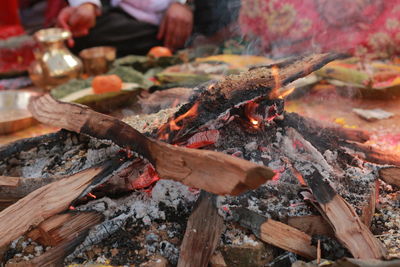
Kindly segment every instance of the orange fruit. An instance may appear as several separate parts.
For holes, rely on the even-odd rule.
[[[116,92],[121,91],[122,85],[122,81],[120,77],[114,74],[110,75],[100,75],[95,77],[92,81],[92,86],[94,93],[99,94],[109,92]]]
[[[148,51],[148,56],[156,58],[161,57],[169,57],[173,55],[170,49],[166,47],[158,46],[154,46],[156,47],[151,48],[149,52]]]

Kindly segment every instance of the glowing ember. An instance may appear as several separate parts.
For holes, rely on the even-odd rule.
[[[72,206],[69,206],[69,210],[75,210],[76,208]]]
[[[89,192],[88,195],[89,196],[95,199],[96,199],[96,196],[93,194]]]
[[[195,103],[187,112],[181,115],[175,119],[169,121],[168,125],[170,130],[172,131],[176,131],[182,128],[182,126],[179,126],[177,123],[188,117],[192,117],[197,115],[198,103]],[[159,139],[163,140],[167,140],[169,136],[166,132],[165,134],[166,128],[165,126],[159,129],[158,134]]]
[[[160,179],[157,173],[154,168],[151,164],[148,164],[147,167],[143,173],[136,179],[131,184],[133,189],[141,189],[146,188],[152,185]]]

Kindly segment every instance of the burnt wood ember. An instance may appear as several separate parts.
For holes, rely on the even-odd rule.
[[[197,187],[216,194],[229,194],[236,195],[248,190],[256,188],[261,184],[272,178],[274,174],[270,169],[253,163],[228,156],[224,154],[211,151],[204,151],[172,146],[146,137],[127,124],[117,119],[94,111],[80,105],[59,102],[49,95],[44,95],[30,102],[29,109],[35,118],[43,123],[59,127],[98,138],[112,140],[119,146],[129,148],[147,158],[153,165],[161,178],[175,180],[190,186]],[[66,114],[65,110],[70,110]]]

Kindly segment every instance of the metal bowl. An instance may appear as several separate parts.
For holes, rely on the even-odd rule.
[[[21,130],[30,126],[36,123],[31,114],[28,110],[28,106],[29,100],[32,96],[38,95],[38,93],[30,91],[19,91],[12,90],[8,91],[0,91],[0,134],[7,134]]]
[[[79,55],[83,62],[84,70],[88,75],[93,76],[103,74],[107,72],[112,64],[116,57],[116,48],[108,46],[101,46],[97,47],[94,47],[82,50]]]

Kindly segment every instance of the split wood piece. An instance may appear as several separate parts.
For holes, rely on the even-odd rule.
[[[18,177],[0,176],[0,190],[4,187],[9,187],[13,188],[14,187],[18,187],[20,184],[20,180],[22,179]],[[0,192],[1,194],[1,190]]]
[[[0,248],[2,248],[10,242],[23,234],[31,228],[36,226],[46,219],[69,208],[71,202],[77,198],[81,193],[91,182],[104,176],[110,175],[117,167],[120,163],[110,161],[102,166],[88,169],[42,187],[36,190],[9,207],[0,212]]]
[[[207,267],[211,257],[212,256],[217,245],[223,230],[224,220],[218,213],[218,211],[215,205],[216,199],[215,195],[202,191],[198,200],[197,201],[193,211],[189,218],[183,240],[180,249],[180,255],[177,267]]]
[[[83,242],[90,228],[96,224],[90,223],[85,226],[81,227],[77,232],[76,230],[75,236],[72,236],[64,240],[58,245],[48,250],[43,254],[29,261],[20,262],[16,263],[11,263],[4,265],[7,267],[47,267],[64,266],[63,262],[66,256],[67,256],[73,252],[77,246]],[[95,223],[99,220],[95,220],[93,222]]]
[[[237,208],[233,210],[234,220],[238,222],[242,226],[248,229],[251,229],[256,236],[265,242],[288,251],[292,252],[308,259],[315,259],[317,255],[316,247],[311,245],[311,236],[295,228],[280,222],[267,218],[245,208]]]
[[[127,124],[115,118],[94,111],[84,106],[75,104],[59,102],[47,94],[31,101],[29,105],[29,109],[35,118],[45,124],[55,126],[101,139],[111,140],[120,146],[129,148],[145,157],[154,165],[157,172],[161,178],[178,181],[188,186],[202,189],[212,193],[222,195],[227,194],[236,195],[248,190],[253,190],[274,176],[274,172],[268,168],[257,164],[218,152],[184,148],[166,144],[146,137]]]
[[[24,197],[35,190],[43,186],[58,180],[62,179],[63,177],[34,178],[12,177],[4,176],[0,176],[0,210],[1,210],[14,203],[20,199]]]
[[[380,259],[385,258],[386,252],[381,242],[375,238],[369,229],[360,219],[352,206],[334,191],[332,187],[328,183],[324,181],[322,175],[315,169],[312,175],[305,175],[305,179],[318,203],[320,212],[332,226],[338,239],[352,254],[355,258],[362,259]]]
[[[400,188],[400,168],[398,167],[386,167],[388,168],[383,168],[380,170],[379,171],[380,179],[381,179],[385,182],[391,185],[393,185],[399,188]]]
[[[196,105],[199,116],[187,116],[179,121],[174,130],[169,128],[169,122],[162,128],[164,132],[169,134],[168,142],[173,143],[194,131],[208,122],[215,119],[227,110],[240,103],[254,99],[261,96],[268,96],[272,89],[277,89],[288,84],[293,81],[303,77],[320,68],[329,62],[344,56],[333,53],[327,53],[325,54],[317,54],[305,56],[266,66],[254,68],[246,72],[236,75],[230,75],[217,82],[212,82],[201,85],[196,89],[199,93],[191,102],[181,107],[180,109],[170,121],[176,119],[189,111]],[[274,75],[272,71],[279,67],[279,75]]]
[[[311,236],[316,235],[322,235],[334,237],[333,231],[331,227],[325,220],[322,216],[316,215],[305,215],[303,216],[297,216],[289,217],[287,223],[288,225],[293,227]]]
[[[26,236],[39,243],[45,246],[56,246],[64,241],[72,238],[85,229],[98,224],[102,221],[103,217],[102,215],[96,212],[69,212],[71,213],[58,214],[51,217],[41,223],[33,230],[26,234]]]
[[[379,193],[379,182],[377,179],[374,184],[374,185],[371,186],[370,193],[367,203],[362,207],[361,208],[361,214],[360,218],[361,222],[365,224],[368,228],[370,228],[375,211],[376,207],[377,197],[376,199],[377,193],[378,191]]]
[[[301,143],[301,151],[292,154],[297,156],[291,160],[296,160],[312,166],[306,171],[300,172],[311,190],[313,195],[318,203],[317,207],[322,215],[330,224],[335,231],[335,235],[338,239],[352,254],[355,258],[366,259],[380,259],[385,257],[386,252],[381,242],[375,238],[366,225],[362,223],[354,208],[341,197],[334,190],[328,182],[326,182],[315,166],[315,162],[319,162],[319,158],[315,158],[317,150],[294,129],[287,129],[288,137],[292,140]]]

